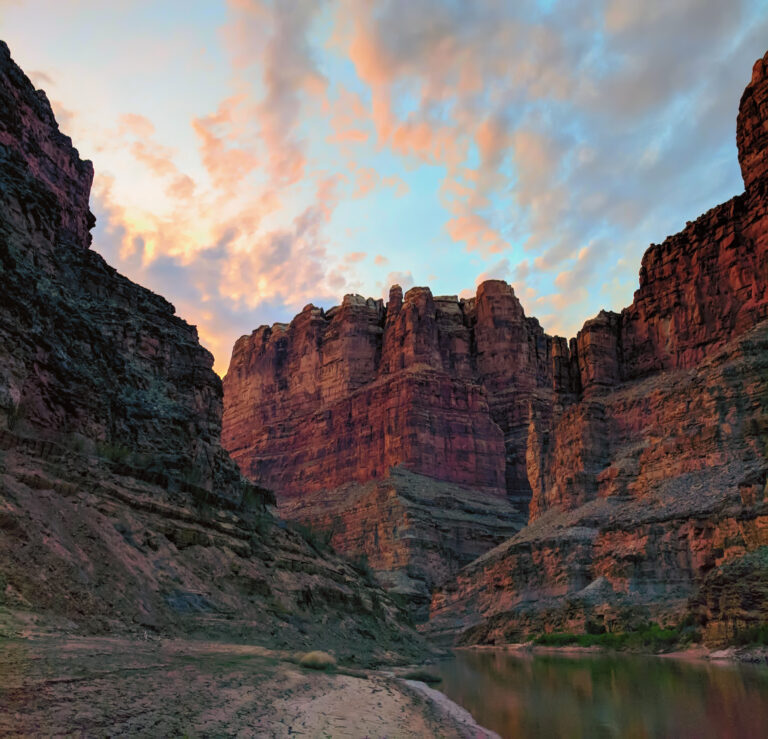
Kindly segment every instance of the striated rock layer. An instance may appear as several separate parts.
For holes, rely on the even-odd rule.
[[[222,389],[209,352],[199,345],[196,329],[175,316],[169,302],[121,276],[88,247],[94,219],[88,207],[93,171],[59,130],[44,92],[36,91],[0,41],[0,440],[0,636],[16,633],[7,615],[13,611],[22,634],[40,619],[59,628],[98,631],[134,629],[245,639],[275,646],[332,649],[345,658],[368,662],[417,653],[422,648],[414,631],[400,624],[401,610],[363,573],[338,557],[321,550],[262,510],[273,499],[268,491],[247,483],[220,444]]]
[[[646,250],[634,303],[620,314],[604,312],[584,326],[576,340],[581,398],[547,418],[531,418],[526,453],[532,493],[530,527],[463,570],[455,581],[434,595],[431,629],[475,642],[507,641],[540,630],[581,630],[589,624],[615,629],[630,627],[651,617],[674,622],[686,612],[698,619],[710,640],[721,641],[765,621],[765,609],[730,579],[750,568],[758,548],[768,545],[768,174],[765,165],[768,148],[768,55],[755,65],[753,77],[742,98],[737,125],[737,139],[746,192],[709,211],[678,234]]]
[[[518,499],[527,504],[530,493],[520,441],[525,438],[531,405],[550,406],[552,393],[571,390],[569,352],[563,341],[546,336],[536,320],[526,318],[512,288],[500,280],[481,284],[475,299],[459,301],[456,297],[433,297],[428,288],[413,288],[404,295],[398,285],[392,288],[388,304],[348,294],[341,305],[326,312],[309,304],[289,325],[264,326],[237,341],[224,383],[226,400],[223,434],[224,444],[246,474],[275,489],[282,499],[309,495],[353,480],[361,482],[380,477],[396,464],[439,480],[485,490],[491,496]]]
[[[402,467],[395,467],[386,476],[363,483],[351,482],[318,495],[292,498],[280,504],[281,513],[290,519],[296,519],[324,532],[336,549],[362,558],[377,575],[379,582],[392,594],[407,602],[411,613],[418,621],[427,619],[432,590],[435,585],[455,576],[460,568],[520,530],[519,512],[511,506],[505,506],[485,493],[410,472]]]
[[[248,477],[276,491],[282,514],[322,528],[335,521],[332,543],[342,551],[368,557],[386,583],[409,581],[406,589],[420,602],[429,588],[457,570],[458,566],[508,537],[522,526],[531,492],[526,473],[525,445],[532,409],[548,418],[558,395],[572,392],[570,356],[565,341],[546,336],[536,320],[526,318],[512,288],[499,280],[480,285],[476,298],[434,297],[427,288],[413,288],[405,294],[394,285],[388,303],[351,295],[327,312],[309,305],[288,325],[262,327],[237,341],[226,378],[223,442]],[[401,484],[403,477],[389,474],[395,468],[424,477],[426,487],[444,486],[437,497],[471,511],[480,492],[486,508],[482,516],[465,515],[461,522],[442,517],[436,506],[428,516],[410,509],[413,498]],[[361,509],[350,483],[364,484],[378,480],[400,500],[396,512],[371,500]],[[381,521],[391,523],[394,534],[368,540],[365,535]],[[434,557],[436,545],[444,554]]]
[[[393,521],[392,507],[358,502],[359,484],[387,480],[394,465],[445,484],[462,485],[528,512],[530,525],[505,544],[470,565],[433,597],[433,629],[453,632],[472,626],[470,639],[490,640],[541,628],[583,628],[590,617],[613,625],[655,615],[677,617],[708,572],[764,544],[768,383],[766,328],[768,317],[768,56],[757,63],[740,105],[736,134],[746,191],[705,214],[644,254],[634,303],[620,313],[602,311],[570,341],[545,335],[536,320],[526,317],[511,287],[500,281],[483,282],[473,300],[435,297],[425,288],[392,291],[387,304],[350,295],[328,313],[309,305],[291,324],[261,328],[237,341],[225,382],[224,442],[246,475],[274,489],[286,513],[325,527],[336,521],[344,533],[334,533],[334,543],[347,551],[367,553],[384,570],[402,572],[406,546],[396,535],[368,537],[378,521]],[[472,540],[473,533],[434,523],[443,542]],[[447,574],[422,561],[416,567],[429,573],[424,582],[437,582]]]

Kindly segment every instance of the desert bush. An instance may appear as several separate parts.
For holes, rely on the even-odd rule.
[[[361,554],[349,559],[352,565],[358,572],[361,575],[371,584],[376,584],[376,580],[374,571],[371,567],[366,554]]]
[[[96,445],[96,454],[101,457],[111,462],[122,464],[127,463],[132,454],[130,449],[117,443],[105,442],[98,442]]]
[[[331,655],[322,651],[311,651],[300,658],[299,662],[300,666],[307,668],[318,670],[326,670],[333,669],[336,665],[336,659]]]
[[[533,640],[536,645],[561,647],[572,645],[584,647],[597,646],[618,650],[666,651],[676,646],[683,646],[701,641],[701,634],[695,626],[688,625],[665,629],[654,623],[650,623],[641,629],[625,632],[575,634],[567,632],[554,632],[540,635]]]
[[[768,624],[757,624],[737,630],[734,636],[734,643],[740,646],[753,645],[768,645]]]
[[[244,511],[262,511],[266,509],[267,505],[273,505],[277,502],[273,491],[243,480],[241,483],[241,494],[240,509]]]

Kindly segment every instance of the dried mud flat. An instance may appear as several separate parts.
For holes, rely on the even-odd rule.
[[[52,735],[101,736],[371,737],[495,737],[476,725],[465,711],[425,686],[375,672],[352,674],[313,672],[290,662],[290,655],[252,646],[181,640],[137,640],[99,637],[43,637],[31,639],[5,639],[0,642],[0,736],[45,736]]]

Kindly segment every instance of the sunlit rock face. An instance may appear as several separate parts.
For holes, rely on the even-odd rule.
[[[528,475],[533,491],[530,526],[461,572],[454,581],[434,595],[431,628],[477,642],[509,641],[535,630],[582,630],[589,621],[620,629],[653,617],[675,621],[687,610],[703,623],[707,638],[719,642],[766,619],[765,609],[744,597],[745,589],[732,580],[755,559],[753,553],[768,542],[768,189],[765,164],[768,153],[768,79],[765,58],[755,65],[753,77],[741,100],[737,136],[746,192],[704,214],[681,232],[648,249],[642,261],[640,285],[632,305],[619,314],[604,313],[587,322],[575,341],[581,398],[544,418],[531,418],[527,450]],[[764,590],[764,573],[755,579],[757,592]]]
[[[768,123],[766,61],[761,60],[741,101],[737,136],[746,192],[707,213],[643,255],[635,301],[620,313],[602,311],[570,341],[546,335],[535,319],[526,317],[513,289],[501,281],[485,281],[471,300],[432,296],[427,288],[393,289],[387,304],[353,295],[328,313],[309,305],[291,324],[261,328],[237,342],[225,383],[224,442],[246,474],[275,490],[285,514],[335,530],[334,541],[341,550],[366,554],[382,573],[403,572],[411,563],[427,585],[449,579],[431,601],[435,630],[460,631],[474,624],[473,639],[491,640],[529,629],[584,625],[589,617],[607,621],[680,613],[706,572],[764,543],[768,385],[768,195],[765,167]],[[447,485],[464,486],[518,510],[530,526],[454,576],[411,552],[395,532],[409,514],[370,501],[385,499],[372,493],[360,504],[360,486],[376,480],[387,486],[393,467]],[[456,563],[475,535],[467,524],[460,532],[434,519],[438,542]],[[392,522],[391,533],[368,536],[380,521]],[[493,537],[476,537],[487,547]]]
[[[766,82],[768,75],[768,52],[764,57],[756,62],[753,68],[752,78],[745,90],[741,100],[737,124],[737,143],[742,174],[747,191],[765,182],[768,172],[768,101],[768,86]]]
[[[417,600],[461,565],[513,534],[524,523],[531,494],[524,457],[531,414],[549,418],[560,396],[571,396],[576,385],[567,342],[546,335],[535,320],[527,318],[511,287],[500,280],[481,284],[475,298],[461,301],[454,296],[433,296],[428,288],[416,287],[404,294],[394,285],[387,303],[348,294],[341,305],[326,312],[309,305],[288,325],[262,327],[237,341],[225,380],[224,444],[247,476],[276,492],[282,514],[334,530],[333,542],[340,550],[365,555],[388,583],[398,583]],[[442,493],[429,493],[455,507],[477,510],[475,498],[479,492],[485,501],[482,515],[443,519],[441,510],[425,515],[414,507],[412,489],[394,469],[419,476],[425,488],[443,487]],[[371,501],[362,508],[350,483],[363,484],[379,480],[399,500],[396,513]],[[378,523],[386,520],[395,533],[368,539],[362,534]]]

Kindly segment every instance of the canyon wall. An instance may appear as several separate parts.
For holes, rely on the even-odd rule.
[[[390,478],[393,467],[438,483],[462,486],[514,506],[531,525],[457,575],[420,562],[415,569],[428,570],[427,584],[448,581],[432,600],[433,629],[438,632],[470,629],[476,640],[503,638],[502,633],[583,624],[592,607],[614,608],[594,616],[605,621],[685,611],[690,596],[710,571],[763,545],[768,409],[765,331],[768,318],[768,154],[768,61],[759,60],[740,104],[736,135],[746,190],[645,252],[633,304],[619,313],[602,311],[570,341],[546,335],[535,319],[526,317],[511,287],[497,280],[481,284],[473,300],[432,296],[427,288],[392,289],[388,303],[348,295],[341,306],[326,312],[310,305],[288,325],[265,326],[237,341],[225,381],[224,442],[246,475],[273,489],[285,514],[335,531],[333,541],[341,550],[368,555],[382,573],[402,572],[410,560],[397,534],[366,536],[378,521],[406,520],[407,514],[359,500],[360,486]],[[459,532],[432,519],[443,543],[473,541],[470,526]]]
[[[431,608],[433,632],[457,635],[467,642],[505,642],[541,630],[580,630],[589,626],[621,630],[654,618],[674,624],[686,614],[704,626],[708,639],[722,641],[765,621],[765,613],[753,594],[765,588],[765,567],[752,572],[754,592],[732,580],[752,562],[763,562],[768,540],[768,174],[765,165],[768,142],[768,55],[758,62],[742,98],[737,123],[737,139],[746,191],[688,224],[683,231],[646,250],[633,303],[619,314],[604,312],[585,325],[575,341],[581,391],[579,400],[546,418],[531,418],[526,453],[532,490],[531,524],[508,542],[480,558],[434,596]]]
[[[126,458],[151,454],[157,472],[238,503],[241,492],[241,476],[221,445],[222,383],[212,370],[213,356],[199,344],[196,329],[174,315],[174,307],[161,297],[127,280],[89,248],[95,219],[88,206],[93,170],[90,162],[81,160],[70,139],[59,131],[45,93],[36,90],[12,60],[4,44],[0,48],[0,218],[0,273],[3,283],[0,311],[0,414],[6,425],[20,425],[54,437],[95,442]]]
[[[404,295],[398,285],[391,289],[388,303],[347,294],[342,304],[326,312],[309,304],[289,325],[264,326],[237,341],[224,383],[226,400],[223,437],[225,445],[247,475],[276,490],[282,500],[309,495],[353,480],[361,482],[385,476],[390,468],[401,465],[418,474],[487,491],[489,496],[508,497],[525,505],[530,497],[523,450],[531,406],[550,407],[553,394],[570,392],[572,385],[569,349],[563,340],[545,335],[536,320],[526,318],[512,288],[499,280],[482,283],[475,299],[459,300],[454,296],[433,297],[428,288],[414,287]]]
[[[359,568],[319,547],[263,510],[273,499],[269,491],[247,482],[221,446],[222,386],[212,367],[212,355],[199,345],[196,329],[179,319],[167,301],[121,276],[89,248],[94,218],[88,207],[93,170],[59,130],[44,92],[36,91],[0,41],[0,449],[0,638],[48,630],[177,634],[244,640],[276,647],[332,649],[341,657],[364,663],[420,654],[424,646],[413,630],[403,624],[401,610]]]
[[[237,341],[226,378],[223,442],[245,475],[276,492],[281,515],[332,531],[332,545],[354,556],[364,555],[385,583],[409,598],[423,616],[431,588],[488,549],[512,535],[523,525],[531,493],[526,471],[525,445],[532,411],[548,418],[558,396],[573,394],[570,351],[563,340],[547,336],[535,320],[527,318],[511,287],[502,281],[487,281],[478,288],[476,299],[459,300],[454,296],[433,296],[427,288],[391,289],[388,303],[352,295],[327,312],[309,305],[290,323],[260,328]],[[391,505],[385,505],[380,491],[388,490]],[[443,514],[462,509],[465,515]]]

